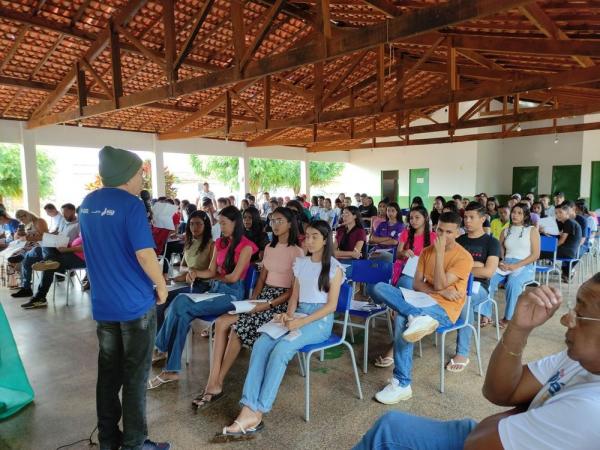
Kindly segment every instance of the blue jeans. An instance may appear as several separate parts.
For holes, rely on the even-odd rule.
[[[517,273],[512,273],[507,276],[503,276],[497,273],[494,274],[490,281],[489,293],[492,298],[495,296],[499,283],[503,282],[505,283],[506,299],[506,305],[504,317],[507,320],[511,320],[514,313],[519,295],[523,292],[523,284],[534,279],[535,273],[533,264],[525,266]],[[512,264],[519,262],[519,260],[510,258],[504,260],[505,263]]]
[[[473,324],[474,319],[477,315],[478,306],[488,299],[488,293],[485,288],[480,287],[478,293],[471,296],[471,310],[470,312],[464,308],[462,309],[460,319],[464,319],[469,312],[468,322],[469,323]],[[457,335],[457,343],[456,354],[461,356],[468,357],[470,350],[472,335],[472,331],[469,327],[465,327],[458,330]],[[491,301],[482,306],[481,311],[482,315],[486,317],[491,317],[492,313],[491,310],[492,308]]]
[[[166,302],[156,307],[157,313],[157,330],[160,330],[164,322],[165,318],[166,311],[175,298],[180,294],[193,293],[202,293],[207,292],[210,288],[210,283],[205,281],[196,281],[193,286],[191,292],[189,286],[184,286],[180,288],[172,290],[168,294]]]
[[[35,263],[43,260],[43,255],[41,247],[37,246],[32,249],[25,254],[21,263],[21,287],[27,289],[31,289],[32,279],[32,265]]]
[[[168,309],[164,322],[156,337],[156,347],[163,352],[168,352],[167,363],[164,370],[168,371],[177,372],[181,370],[181,358],[192,320],[209,315],[221,315],[235,309],[232,301],[244,299],[244,284],[241,280],[230,284],[217,281],[212,281],[209,292],[224,294],[209,300],[197,302],[192,301],[186,294],[179,294]]]
[[[372,291],[373,297],[375,301],[386,305],[398,312],[395,319],[394,334],[394,369],[393,375],[399,382],[402,387],[410,385],[412,377],[413,343],[406,342],[402,335],[407,326],[408,316],[414,316],[427,315],[438,321],[440,326],[449,326],[453,324],[443,308],[437,304],[429,307],[421,308],[416,307],[406,302],[400,290],[386,283],[377,283]]]
[[[401,275],[396,284],[396,287],[400,288],[401,287],[412,290],[413,286],[414,278],[407,275]],[[377,300],[373,294],[376,283],[367,283],[366,286],[366,291],[367,295],[371,298],[377,303],[383,303]]]
[[[291,341],[287,340],[285,336],[275,340],[263,333],[257,340],[254,345],[240,403],[254,411],[266,413],[271,410],[289,361],[294,357],[298,350],[309,344],[321,343],[330,337],[333,325],[333,314],[329,314],[321,319],[310,323],[300,328],[301,335]],[[297,311],[309,315],[322,308],[324,304],[301,303]]]
[[[354,450],[462,450],[468,436],[477,424],[476,420],[466,418],[461,420],[442,421],[429,418],[411,415],[407,413],[396,411],[390,411],[379,418],[373,426],[353,449]]]

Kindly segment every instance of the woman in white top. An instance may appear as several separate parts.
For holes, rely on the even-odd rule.
[[[332,208],[331,198],[326,198],[323,202],[323,208],[320,209],[319,214],[319,219],[328,222],[329,226],[333,228],[333,224],[336,216],[336,212]]]
[[[333,256],[333,246],[330,227],[325,221],[313,221],[306,231],[305,243],[310,256],[296,258],[293,269],[295,280],[288,306],[287,312],[274,318],[286,326],[290,333],[275,340],[264,332],[254,345],[241,401],[243,407],[236,420],[213,439],[213,442],[225,442],[238,439],[243,439],[263,429],[263,415],[271,410],[288,364],[298,350],[307,345],[321,342],[330,337],[333,324],[333,314],[336,309],[340,289],[344,276],[341,265]],[[296,310],[303,315],[295,314]]]
[[[509,227],[503,230],[500,236],[501,261],[498,270],[504,274],[498,272],[491,278],[489,293],[493,299],[499,283],[504,282],[506,291],[506,305],[504,318],[500,322],[500,326],[504,328],[513,315],[518,297],[523,292],[523,284],[534,279],[535,273],[534,264],[540,256],[540,237],[538,229],[532,225],[529,208],[526,203],[520,203],[512,207]]]

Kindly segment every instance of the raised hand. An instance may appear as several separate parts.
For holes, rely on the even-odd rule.
[[[558,309],[562,303],[562,295],[559,290],[553,287],[545,286],[541,286],[524,292],[518,299],[514,315],[511,321],[512,325],[524,330],[530,330],[541,325],[551,318]]]

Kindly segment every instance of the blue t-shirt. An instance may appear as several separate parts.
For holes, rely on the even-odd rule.
[[[143,202],[137,197],[121,189],[115,188],[102,188],[88,194],[81,205],[79,218],[82,238],[85,243],[84,248],[88,276],[91,284],[92,310],[94,320],[99,321],[125,322],[139,318],[154,305],[153,283],[143,270],[136,257],[135,251],[155,247]]]
[[[6,235],[6,242],[9,242],[13,240],[13,236],[16,231],[18,230],[19,222],[18,220],[14,219],[10,219],[6,224],[2,225],[2,231],[7,234]]]

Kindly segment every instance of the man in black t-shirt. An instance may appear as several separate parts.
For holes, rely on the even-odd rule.
[[[358,208],[360,213],[363,220],[363,224],[366,228],[371,226],[371,218],[377,215],[377,208],[374,206],[372,197],[364,197],[362,200],[362,205]]]
[[[473,292],[471,298],[471,311],[462,310],[461,319],[469,313],[469,321],[473,321],[478,309],[479,305],[487,300],[489,283],[498,266],[500,254],[500,245],[498,240],[484,231],[484,223],[486,219],[486,208],[478,202],[471,202],[466,207],[463,221],[466,233],[458,238],[457,242],[465,248],[471,255],[474,261],[472,272],[476,283],[479,283],[479,287],[474,283]],[[450,361],[446,367],[450,372],[462,372],[469,362],[469,358],[472,330],[466,326],[458,331],[456,354]],[[487,303],[481,307],[482,319],[486,323],[490,323],[491,311],[491,303]]]
[[[568,202],[564,202],[555,209],[556,218],[560,232],[558,243],[557,258],[570,259],[578,257],[577,253],[582,240],[582,230],[579,224],[574,220],[570,218],[570,206]],[[562,268],[563,276],[563,281],[568,282],[570,277],[568,264],[563,264]],[[572,263],[572,268],[576,265]]]

